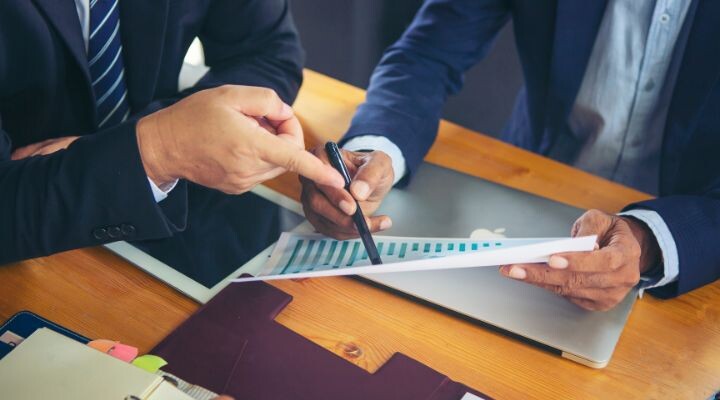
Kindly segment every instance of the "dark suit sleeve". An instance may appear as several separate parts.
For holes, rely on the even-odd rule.
[[[639,208],[653,210],[661,216],[673,236],[677,249],[679,265],[679,275],[676,281],[665,286],[649,290],[651,294],[663,298],[669,298],[677,296],[712,282],[720,278],[720,246],[716,244],[720,236],[720,181],[717,186],[702,196],[681,195],[669,196],[630,205],[625,209],[635,209]]]
[[[66,150],[46,156],[32,157],[16,161],[10,161],[10,140],[7,133],[0,130],[0,247],[0,264],[76,248],[102,244],[123,239],[151,239],[165,237],[183,226],[174,226],[154,200],[138,153],[134,122],[127,122],[114,128],[78,139]]]
[[[204,48],[206,63],[211,69],[198,83],[199,86],[211,86],[218,83],[234,83],[244,85],[266,87],[275,90],[282,99],[290,104],[294,101],[302,81],[302,68],[304,64],[304,53],[291,14],[288,0],[215,0],[210,9],[203,30],[199,36]],[[245,16],[241,22],[236,19],[238,15]]]
[[[199,38],[203,45],[206,65],[211,68],[195,85],[171,97],[154,101],[137,115],[146,115],[165,107],[197,91],[229,84],[264,87],[272,89],[288,104],[292,104],[296,97],[302,82],[302,70],[304,63],[304,53],[292,17],[288,0],[214,0],[208,10]]]
[[[387,137],[402,150],[409,172],[413,172],[419,165],[435,139],[442,108],[448,95],[458,92],[462,85],[464,72],[476,63],[485,55],[497,33],[509,18],[508,5],[503,1],[451,0],[430,0],[425,2],[415,19],[399,41],[387,49],[380,63],[374,71],[368,91],[366,102],[359,108],[343,141],[358,136],[371,134]]]

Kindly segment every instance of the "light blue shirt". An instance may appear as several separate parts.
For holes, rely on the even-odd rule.
[[[574,166],[592,173],[652,194],[657,194],[659,190],[660,163],[663,135],[668,110],[686,41],[682,29],[691,4],[691,0],[609,0],[574,106],[567,121],[570,129],[583,145],[577,155]],[[676,280],[679,273],[679,265],[676,245],[668,227],[656,212],[647,210],[636,210],[623,213],[641,220],[652,230],[662,251],[664,275],[653,281],[645,281],[641,286],[645,288],[660,286]]]
[[[661,147],[667,113],[684,48],[683,26],[691,4],[691,0],[609,0],[576,100],[567,121],[573,133],[583,144],[575,159],[574,166],[589,172],[652,194],[657,194],[659,189]],[[663,274],[653,279],[644,278],[641,287],[646,288],[661,286],[676,280],[679,273],[679,262],[675,242],[665,222],[656,212],[648,210],[633,210],[621,214],[634,217],[644,222],[654,234],[662,253],[663,261]],[[376,149],[384,151],[392,157],[396,182],[406,174],[406,165],[400,149],[387,138],[369,135],[353,138],[344,147],[348,149]]]
[[[647,193],[657,194],[659,190],[660,158],[664,127],[685,41],[678,41],[691,0],[610,0],[600,27],[577,98],[568,119],[570,129],[583,145],[573,165],[594,174],[638,189]]]

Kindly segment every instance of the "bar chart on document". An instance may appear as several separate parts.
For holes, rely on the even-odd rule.
[[[314,271],[357,267],[372,265],[362,243],[359,239],[343,241],[334,240],[321,235],[311,234],[298,235],[285,233],[280,239],[270,259],[263,271],[263,275],[278,275],[295,274]],[[431,238],[395,237],[374,236],[378,251],[385,264],[441,257],[541,243],[553,239],[500,239],[490,240]]]
[[[335,240],[316,234],[306,234],[283,232],[266,262],[254,276],[243,276],[232,280],[232,282],[321,277],[360,274],[366,274],[461,268],[488,267],[507,264],[546,262],[551,255],[565,252],[592,251],[597,241],[597,236],[565,238],[534,238],[478,240],[474,239],[397,237],[379,236],[374,237],[383,264],[372,265],[361,241],[357,239],[344,241]]]

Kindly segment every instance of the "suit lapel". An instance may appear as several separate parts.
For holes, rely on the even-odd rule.
[[[45,15],[45,16],[58,33],[62,40],[68,48],[69,52],[81,71],[84,78],[87,93],[90,98],[94,100],[94,95],[91,86],[86,52],[78,15],[75,5],[73,0],[34,0],[37,6]],[[93,107],[92,113],[96,112]]]
[[[710,92],[720,79],[720,25],[716,19],[720,12],[720,1],[696,0],[688,14],[687,23],[692,23],[674,89],[673,96],[668,112],[663,145],[663,182],[666,188],[674,182],[683,148],[688,142],[697,123],[698,118]]]
[[[607,4],[607,0],[558,0],[556,14],[554,44],[552,54],[550,76],[550,88],[546,105],[546,111],[550,130],[555,133],[563,127],[579,89]],[[548,147],[552,141],[544,140],[544,147]],[[548,148],[540,148],[540,152],[545,152]]]
[[[120,0],[121,35],[122,39],[126,79],[131,109],[135,112],[145,107],[153,98],[156,88],[157,80],[162,57],[166,26],[168,15],[168,0]]]

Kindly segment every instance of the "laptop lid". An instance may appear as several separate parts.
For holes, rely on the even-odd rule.
[[[544,349],[592,367],[601,368],[608,364],[636,297],[636,292],[632,291],[620,306],[608,312],[588,312],[546,290],[501,276],[496,268],[472,269],[369,275],[364,278],[441,308]],[[502,234],[507,237],[568,237],[573,222],[582,214],[582,210],[426,163],[418,171],[411,184],[406,189],[394,190],[387,197],[378,213],[390,215],[393,219],[393,227],[383,234],[398,236],[443,237],[468,237],[478,229],[481,236]]]

